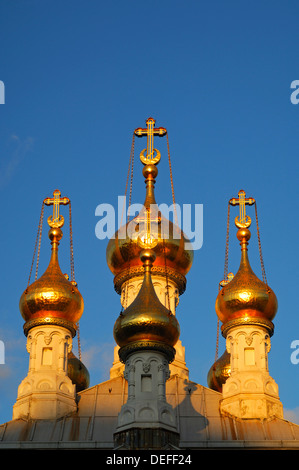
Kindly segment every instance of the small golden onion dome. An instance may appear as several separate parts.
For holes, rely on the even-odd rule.
[[[119,353],[120,359],[124,362],[129,353],[139,349],[156,349],[164,351],[168,356],[170,362],[174,359],[174,351],[173,347],[179,338],[180,332],[179,324],[175,316],[161,303],[156,294],[151,278],[151,267],[155,257],[153,250],[143,250],[140,255],[141,261],[144,267],[144,279],[140,290],[134,301],[120,314],[115,323],[114,328],[114,337],[117,343],[120,347]]]
[[[90,381],[90,376],[88,371],[85,365],[76,357],[72,351],[68,355],[68,369],[67,373],[68,377],[72,380],[73,384],[76,385],[76,392],[78,393],[88,388]]]
[[[19,306],[22,316],[26,322],[24,326],[25,332],[32,326],[43,323],[58,323],[72,326],[76,330],[76,324],[79,320],[84,310],[84,303],[81,295],[75,284],[67,280],[66,276],[61,271],[58,260],[58,246],[62,236],[62,232],[60,228],[52,228],[48,231],[52,246],[52,250],[50,262],[44,274],[27,288],[21,296]]]
[[[222,387],[231,374],[230,358],[230,354],[225,350],[221,357],[213,364],[208,373],[207,381],[209,388],[222,393]]]
[[[251,235],[249,229],[246,228],[238,230],[237,234],[241,247],[241,260],[238,272],[230,282],[224,286],[217,296],[215,308],[217,315],[220,320],[224,324],[232,320],[242,320],[246,321],[254,319],[259,319],[271,322],[275,316],[278,306],[275,294],[270,287],[263,282],[256,276],[251,267],[249,262],[247,249],[248,241]]]
[[[142,234],[142,224],[145,224],[149,213],[150,226],[152,231],[151,235],[155,238],[156,244],[153,249],[156,256],[155,264],[153,268],[153,273],[160,270],[163,275],[166,267],[184,276],[188,273],[192,265],[193,259],[193,249],[186,249],[186,243],[190,243],[183,231],[176,225],[155,210],[157,207],[154,194],[154,187],[155,179],[158,173],[157,167],[152,164],[144,165],[143,172],[146,184],[146,196],[144,204],[139,214],[125,225],[121,227],[110,240],[107,246],[106,257],[108,266],[112,273],[116,276],[129,269],[132,271],[136,267],[142,269],[142,263],[140,259],[140,255],[142,248],[139,244],[138,239]]]

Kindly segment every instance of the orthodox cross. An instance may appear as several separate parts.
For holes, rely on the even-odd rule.
[[[139,245],[144,248],[152,248],[157,245],[159,236],[158,231],[157,224],[161,224],[161,214],[160,212],[152,214],[150,207],[144,207],[145,213],[138,215],[135,220],[138,225],[139,229],[137,236]]]
[[[229,204],[233,205],[231,206],[239,205],[240,211],[240,215],[235,218],[235,225],[239,228],[248,228],[251,224],[251,219],[248,215],[247,217],[245,207],[247,205],[252,205],[255,203],[255,199],[251,198],[246,198],[246,194],[244,190],[240,190],[238,194],[239,198],[238,199],[234,198],[230,199]]]
[[[156,135],[160,137],[166,135],[167,131],[164,127],[155,128],[155,120],[151,117],[146,120],[147,128],[139,128],[135,129],[134,134],[139,137],[147,136],[147,149],[142,150],[140,154],[140,159],[144,165],[151,163],[156,165],[160,161],[161,155],[159,151],[154,148],[154,136]],[[143,154],[146,152],[146,155]]]
[[[60,197],[62,193],[58,190],[53,191],[53,198],[48,198],[44,199],[44,204],[49,205],[53,205],[53,217],[49,216],[47,221],[48,221],[49,226],[53,228],[59,228],[63,226],[64,222],[64,218],[63,216],[59,214],[59,210],[60,204],[66,205],[70,203],[70,199],[66,197],[62,198]]]
[[[230,272],[230,273],[227,274],[227,278],[223,280],[218,284],[222,287],[223,287],[229,283],[234,277],[234,274]]]

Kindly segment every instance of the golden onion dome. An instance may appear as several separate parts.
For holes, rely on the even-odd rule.
[[[186,283],[185,276],[190,269],[193,261],[193,251],[186,248],[186,243],[191,243],[180,228],[162,215],[157,209],[154,193],[154,185],[158,172],[157,167],[153,164],[146,164],[143,169],[143,174],[145,178],[146,188],[146,198],[142,209],[136,217],[120,228],[110,240],[107,247],[106,254],[107,263],[109,268],[115,277],[115,288],[120,293],[121,289],[121,285],[126,279],[126,272],[143,275],[142,263],[140,259],[140,254],[143,248],[140,246],[138,238],[142,238],[143,227],[150,222],[151,232],[151,236],[155,238],[156,244],[153,249],[155,253],[156,257],[155,263],[152,269],[152,273],[159,273],[164,275],[166,267],[170,277],[173,275],[178,284],[180,293],[184,292]]]
[[[76,392],[78,393],[88,388],[90,381],[90,376],[88,370],[81,360],[76,357],[72,351],[68,355],[68,363],[67,376],[71,379],[73,384],[76,385]]]
[[[251,235],[247,228],[238,229],[237,236],[241,246],[241,260],[238,272],[230,282],[224,286],[217,296],[215,308],[218,317],[224,325],[232,321],[239,321],[262,320],[269,324],[273,319],[276,313],[278,305],[276,296],[270,287],[258,278],[253,271],[249,263],[247,245]]]
[[[173,360],[175,351],[173,347],[176,343],[180,334],[179,324],[175,316],[161,303],[156,294],[151,277],[151,269],[155,256],[153,250],[143,250],[140,255],[141,261],[144,267],[144,279],[140,290],[134,301],[120,314],[115,323],[114,328],[114,337],[117,343],[120,347],[119,354],[120,358],[124,363],[128,354],[139,349],[151,349],[162,350],[168,357],[169,361]]]
[[[24,326],[25,334],[32,327],[38,324],[49,323],[62,324],[72,329],[74,335],[76,330],[76,324],[79,320],[84,310],[84,304],[83,299],[75,283],[70,282],[61,271],[58,260],[58,246],[62,236],[62,232],[60,228],[52,228],[48,231],[52,246],[52,250],[50,262],[44,274],[37,280],[27,287],[20,299],[19,307],[23,318],[26,322]]]
[[[208,372],[207,381],[209,388],[222,393],[222,387],[231,374],[230,358],[230,354],[229,354],[226,349],[222,356],[216,360]]]

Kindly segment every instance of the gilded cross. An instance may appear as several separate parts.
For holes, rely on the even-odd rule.
[[[53,192],[53,198],[48,198],[44,199],[44,204],[49,205],[53,205],[53,217],[49,216],[47,221],[48,221],[49,226],[53,228],[58,228],[62,227],[64,223],[64,219],[62,215],[59,214],[59,210],[60,204],[66,205],[70,203],[70,201],[68,197],[61,198],[61,193],[58,189]]]
[[[223,280],[218,284],[222,287],[223,287],[229,283],[234,277],[234,274],[231,272],[227,274],[227,278]]]
[[[142,137],[146,135],[147,137],[147,148],[143,150],[140,154],[140,158],[143,164],[145,165],[150,163],[154,164],[158,164],[160,160],[161,156],[160,152],[154,148],[154,136],[156,135],[160,137],[166,135],[167,131],[164,127],[155,128],[155,120],[151,117],[146,120],[147,128],[139,128],[135,129],[134,134],[138,137]]]
[[[136,234],[138,238],[138,242],[141,247],[146,248],[152,248],[157,245],[158,239],[158,233],[153,233],[153,227],[155,232],[157,232],[157,228],[156,224],[161,224],[161,215],[159,211],[156,215],[151,213],[151,207],[145,207],[145,212],[143,215],[139,214],[135,220],[138,225],[139,229],[138,233]]]
[[[229,204],[234,205],[232,206],[239,205],[240,211],[240,215],[235,218],[235,225],[239,228],[248,228],[251,224],[251,219],[250,217],[246,215],[246,211],[245,206],[248,205],[252,205],[255,203],[255,199],[251,198],[246,198],[246,194],[244,190],[240,190],[238,194],[239,198],[234,198],[230,199]]]

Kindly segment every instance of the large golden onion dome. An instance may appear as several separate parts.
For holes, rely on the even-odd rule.
[[[258,278],[253,271],[249,263],[247,246],[251,235],[247,228],[240,228],[237,233],[237,237],[240,242],[241,248],[241,260],[238,272],[230,282],[222,288],[217,297],[215,308],[218,317],[223,324],[222,329],[229,322],[240,322],[261,321],[270,325],[276,313],[278,305],[276,295],[269,286]]]
[[[79,320],[84,310],[84,304],[83,299],[75,283],[70,282],[61,271],[58,260],[58,246],[62,236],[62,232],[60,228],[52,228],[48,231],[52,246],[52,250],[50,262],[44,274],[37,280],[27,287],[21,297],[19,305],[22,316],[26,322],[24,326],[25,334],[30,328],[39,324],[60,324],[66,326],[71,329],[74,335],[76,330],[76,324]]]
[[[174,359],[175,351],[173,347],[179,338],[180,332],[179,324],[175,316],[161,303],[156,294],[151,278],[151,270],[152,264],[155,259],[155,253],[151,250],[142,250],[140,255],[141,261],[144,267],[144,279],[140,290],[134,301],[120,314],[115,323],[114,328],[114,337],[117,343],[120,347],[119,354],[121,360],[125,362],[127,356],[132,352],[139,349],[153,349],[163,351],[167,356],[170,362]]]
[[[207,381],[209,388],[222,393],[222,387],[223,385],[231,374],[230,355],[226,349],[221,357],[217,359],[208,372]]]
[[[81,360],[75,356],[72,350],[68,355],[68,367],[67,374],[72,381],[73,384],[76,385],[76,392],[78,393],[88,388],[90,381],[90,376],[88,370]]]
[[[169,277],[175,280],[178,286],[180,294],[184,292],[186,283],[185,276],[190,269],[193,261],[193,251],[190,249],[186,249],[186,243],[190,243],[187,237],[178,226],[167,219],[154,208],[157,208],[154,193],[154,186],[158,171],[156,165],[152,164],[146,164],[143,169],[143,174],[145,178],[146,188],[146,198],[142,209],[136,217],[120,228],[110,240],[107,247],[106,254],[108,267],[115,276],[114,281],[116,291],[120,294],[122,283],[126,281],[130,275],[143,275],[143,269],[140,254],[143,248],[140,245],[138,239],[142,238],[142,228],[143,224],[150,224],[151,230],[151,234],[156,241],[156,245],[153,249],[157,257],[151,273],[165,275],[166,268]]]

